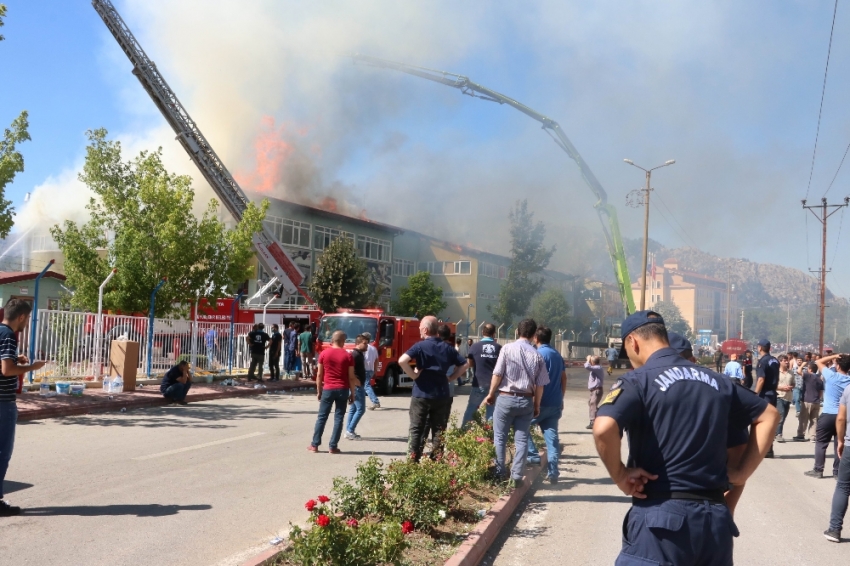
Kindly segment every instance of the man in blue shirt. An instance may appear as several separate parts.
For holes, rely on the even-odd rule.
[[[819,478],[823,477],[827,449],[831,441],[834,447],[835,455],[833,463],[833,476],[837,477],[840,461],[837,450],[837,444],[838,438],[836,426],[836,421],[839,410],[839,402],[844,391],[850,384],[850,354],[836,354],[820,358],[816,362],[824,382],[823,405],[820,416],[817,421],[814,469],[803,473],[810,477]],[[836,360],[837,370],[826,366],[832,360]]]
[[[217,333],[214,327],[210,327],[205,336],[205,342],[208,364],[207,371],[214,371],[214,366],[216,349]]]
[[[732,353],[730,357],[730,361],[726,365],[723,371],[724,375],[740,383],[743,381],[744,377],[743,373],[743,369],[741,365],[737,360],[737,354]]]
[[[427,423],[430,422],[430,429],[435,431],[435,444],[432,448],[432,455],[436,456],[440,449],[439,443],[440,435],[447,427],[451,408],[451,398],[449,388],[449,381],[455,380],[467,370],[468,364],[453,346],[445,342],[437,335],[438,322],[435,316],[426,316],[420,322],[420,335],[422,340],[411,347],[399,360],[399,364],[405,374],[414,382],[409,413],[410,420],[408,452],[411,458],[417,461],[421,458],[424,438],[428,431]],[[455,365],[454,371],[447,375],[448,369]],[[415,371],[412,362],[416,367]]]
[[[482,329],[483,339],[469,347],[467,358],[470,366],[474,373],[472,381],[472,387],[468,399],[467,407],[462,420],[462,426],[473,420],[475,412],[479,409],[489,391],[493,372],[502,346],[494,340],[496,328],[492,323],[485,323]],[[492,420],[494,406],[486,405],[485,415],[487,420]]]
[[[543,357],[549,377],[549,383],[544,386],[540,407],[540,414],[531,420],[531,426],[539,425],[543,433],[547,449],[547,480],[552,484],[556,484],[559,476],[558,462],[560,451],[560,446],[558,432],[558,423],[563,411],[564,399],[567,383],[564,360],[560,354],[550,345],[552,333],[551,329],[542,326],[537,328],[534,339],[539,354]],[[541,460],[538,450],[534,443],[533,438],[529,435],[528,448],[528,463],[539,464]]]
[[[695,564],[724,566],[733,564],[733,537],[739,534],[723,497],[730,484],[741,486],[755,470],[768,450],[779,420],[778,412],[763,400],[733,383],[722,375],[684,359],[670,345],[663,318],[654,311],[637,311],[622,323],[623,351],[635,369],[622,377],[600,405],[593,430],[597,450],[605,466],[618,488],[633,499],[623,529],[623,546],[616,564]],[[739,427],[752,424],[748,447],[737,467],[727,467],[727,434],[730,427]],[[629,454],[628,466],[621,461],[621,444],[623,431],[628,431]]]
[[[619,351],[612,346],[610,346],[605,350],[605,354],[608,362],[608,367],[607,371],[610,376],[613,372],[614,366],[619,357]]]

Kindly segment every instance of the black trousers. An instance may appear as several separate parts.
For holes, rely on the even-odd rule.
[[[271,380],[280,380],[281,373],[280,366],[280,352],[275,353],[270,353],[269,361],[270,377]]]
[[[837,452],[837,445],[836,414],[826,414],[822,413],[818,419],[816,430],[815,460],[814,467],[815,471],[823,471],[825,466],[826,454],[830,441],[832,441],[834,449],[833,475],[837,476],[840,462]]]
[[[248,379],[250,380],[254,379],[256,369],[259,368],[259,380],[263,381],[262,380],[263,370],[265,358],[265,353],[256,354],[252,353],[251,356],[251,360],[248,375]]]
[[[433,399],[429,398],[412,397],[409,412],[410,426],[408,451],[411,457],[417,461],[421,458],[423,445],[430,428],[433,432],[435,439],[432,445],[434,454],[439,453],[440,444],[439,436],[447,427],[451,410],[452,398],[450,397]]]

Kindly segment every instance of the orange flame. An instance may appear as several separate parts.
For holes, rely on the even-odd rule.
[[[325,210],[331,212],[337,212],[338,210],[337,200],[332,197],[325,197],[321,202],[320,207]]]
[[[276,126],[274,118],[266,115],[262,120],[262,130],[254,142],[256,169],[248,174],[235,174],[236,181],[251,191],[263,193],[268,193],[281,185],[285,163],[294,151],[293,146],[283,139],[286,129],[286,125]]]

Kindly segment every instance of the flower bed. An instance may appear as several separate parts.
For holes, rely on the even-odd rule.
[[[289,546],[274,564],[281,566],[332,566],[427,565],[442,564],[496,500],[509,489],[506,483],[496,481],[493,474],[494,451],[492,426],[483,421],[483,409],[465,429],[458,428],[454,419],[445,433],[442,452],[417,463],[411,460],[396,459],[386,463],[374,456],[359,464],[353,478],[336,477],[330,497],[323,495],[306,502],[305,507],[310,514],[309,527],[292,526]]]

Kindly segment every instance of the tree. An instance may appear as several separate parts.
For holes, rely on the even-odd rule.
[[[556,288],[549,288],[537,295],[532,302],[530,315],[538,324],[547,326],[555,332],[566,329],[570,326],[571,320],[570,315],[570,306],[562,291]]]
[[[368,268],[365,261],[357,257],[357,253],[352,241],[344,237],[338,237],[327,247],[317,261],[317,266],[310,285],[310,293],[320,308],[326,312],[332,312],[339,308],[364,308],[375,298],[369,289]]]
[[[22,154],[16,149],[17,145],[31,139],[28,130],[28,113],[24,110],[12,123],[10,128],[5,129],[3,138],[0,142],[0,238],[7,237],[13,225],[14,208],[11,202],[5,198],[5,187],[14,180],[16,174],[24,171],[24,160]],[[3,19],[6,15],[6,6],[0,3],[0,27],[4,26]],[[5,38],[0,34],[0,42]]]
[[[525,315],[533,297],[543,289],[544,282],[541,274],[547,266],[555,250],[554,246],[548,249],[543,246],[545,235],[545,225],[541,222],[534,223],[533,213],[529,212],[527,200],[518,201],[509,213],[511,241],[511,260],[507,279],[502,285],[499,296],[499,301],[495,308],[489,307],[490,312],[499,323],[511,323],[515,317]]]
[[[436,316],[447,307],[447,303],[443,300],[443,290],[432,281],[430,273],[426,271],[421,271],[408,278],[408,284],[399,289],[398,301],[393,301],[392,306],[393,313],[400,316],[422,316],[432,315]]]
[[[169,173],[162,164],[161,149],[151,153],[144,151],[129,162],[122,161],[121,142],[108,140],[106,129],[87,132],[90,143],[87,148],[84,168],[79,178],[96,195],[86,206],[92,218],[82,226],[70,221],[53,227],[50,232],[64,255],[67,282],[74,290],[72,305],[81,309],[96,310],[98,287],[113,267],[119,269],[104,293],[104,307],[128,313],[148,311],[151,292],[163,277],[168,281],[157,293],[155,315],[160,317],[187,313],[188,306],[200,296],[213,304],[217,298],[251,276],[253,252],[251,240],[253,233],[261,230],[268,202],[259,207],[250,204],[235,228],[229,231],[218,218],[218,203],[212,199],[199,222],[192,211],[194,196],[190,177]]]
[[[652,310],[660,314],[664,320],[666,328],[670,331],[676,332],[688,338],[693,338],[693,333],[688,323],[684,318],[678,306],[674,303],[670,301],[662,301],[656,303]]]

